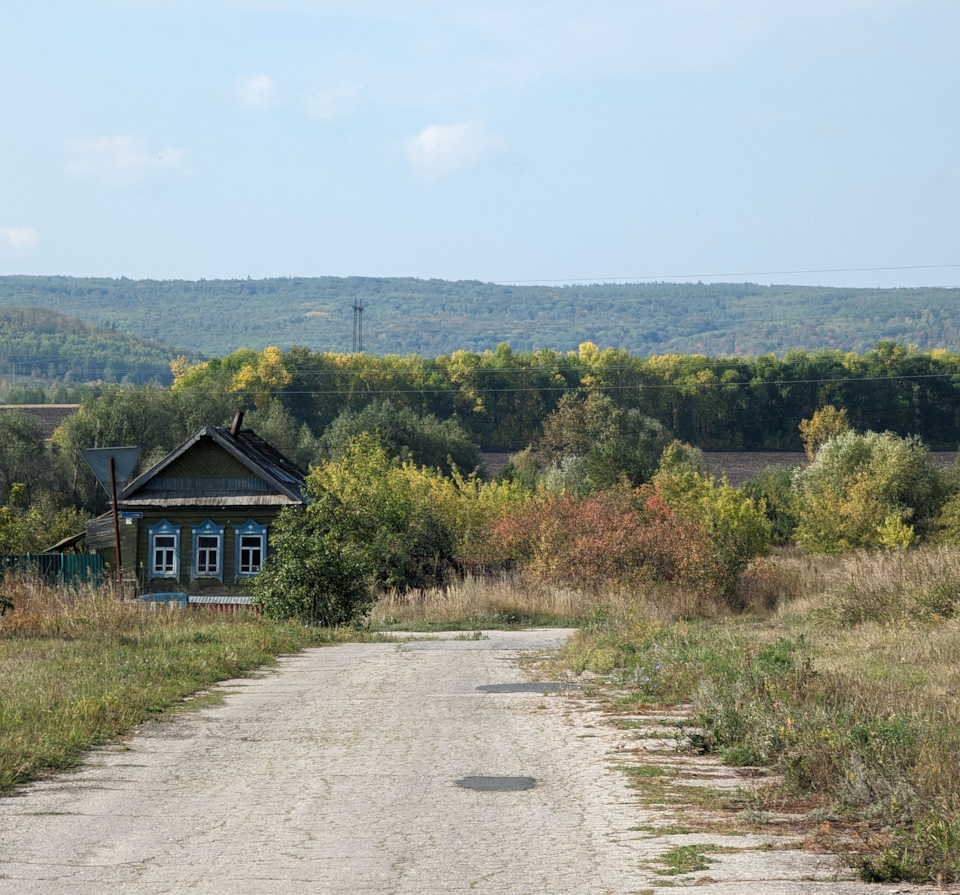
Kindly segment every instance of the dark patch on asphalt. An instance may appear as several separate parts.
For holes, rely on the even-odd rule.
[[[562,682],[541,682],[539,683],[508,683],[481,685],[476,688],[479,692],[498,693],[537,693],[542,694],[567,690],[573,690],[580,689],[580,686]]]
[[[533,777],[468,776],[455,781],[456,785],[460,787],[477,791],[492,792],[499,792],[522,791],[534,788],[537,782]]]

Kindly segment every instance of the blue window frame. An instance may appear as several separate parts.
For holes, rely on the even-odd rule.
[[[266,557],[267,537],[267,526],[258,524],[250,520],[242,526],[235,528],[236,578],[242,578],[251,577],[257,574],[260,570]]]
[[[151,580],[157,578],[168,578],[179,579],[180,567],[180,537],[181,527],[172,525],[166,519],[149,528],[149,576]]]
[[[212,520],[208,519],[201,525],[192,527],[193,540],[191,580],[199,578],[215,578],[222,583],[223,579],[223,562],[224,526],[217,526]]]

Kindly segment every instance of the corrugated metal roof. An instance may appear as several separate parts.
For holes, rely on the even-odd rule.
[[[43,552],[50,553],[65,552],[69,547],[74,547],[87,537],[87,533],[85,529],[84,531],[64,538],[48,548]]]
[[[189,595],[188,600],[190,604],[211,605],[252,605],[254,602],[254,598],[250,596],[234,595],[218,596],[220,595]]]

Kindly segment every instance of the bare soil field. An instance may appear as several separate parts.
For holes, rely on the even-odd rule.
[[[709,472],[715,476],[725,475],[731,485],[738,486],[766,467],[774,465],[796,466],[806,462],[805,452],[747,451],[717,451],[704,453]],[[488,477],[493,478],[500,469],[508,463],[512,453],[508,452],[483,452],[483,457],[487,467]],[[956,461],[957,451],[930,452],[933,460],[941,466],[952,466]]]
[[[806,462],[805,452],[744,452],[705,452],[705,458],[710,471],[714,476],[726,475],[731,485],[738,486],[766,467],[776,465],[796,466]],[[940,465],[945,467],[954,465],[958,453],[954,451],[944,451],[931,453],[931,458]]]

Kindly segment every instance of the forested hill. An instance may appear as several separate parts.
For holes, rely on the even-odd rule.
[[[134,383],[141,383],[156,379],[173,382],[169,362],[181,352],[169,346],[116,332],[110,328],[91,325],[44,307],[0,307],[0,378],[14,386],[35,381],[66,381],[74,384],[99,380]],[[190,357],[196,361],[200,355],[191,352]]]
[[[305,346],[315,350],[346,351],[351,350],[354,301],[363,301],[364,348],[368,353],[440,355],[459,349],[482,350],[507,341],[516,351],[543,348],[570,349],[587,340],[603,347],[622,347],[635,354],[700,353],[715,356],[781,354],[791,348],[866,351],[882,339],[928,348],[960,349],[960,289],[850,289],[742,284],[666,284],[564,286],[507,286],[480,282],[358,277],[179,281],[0,276],[0,305],[46,306],[91,323],[213,355],[224,355],[240,348]]]

